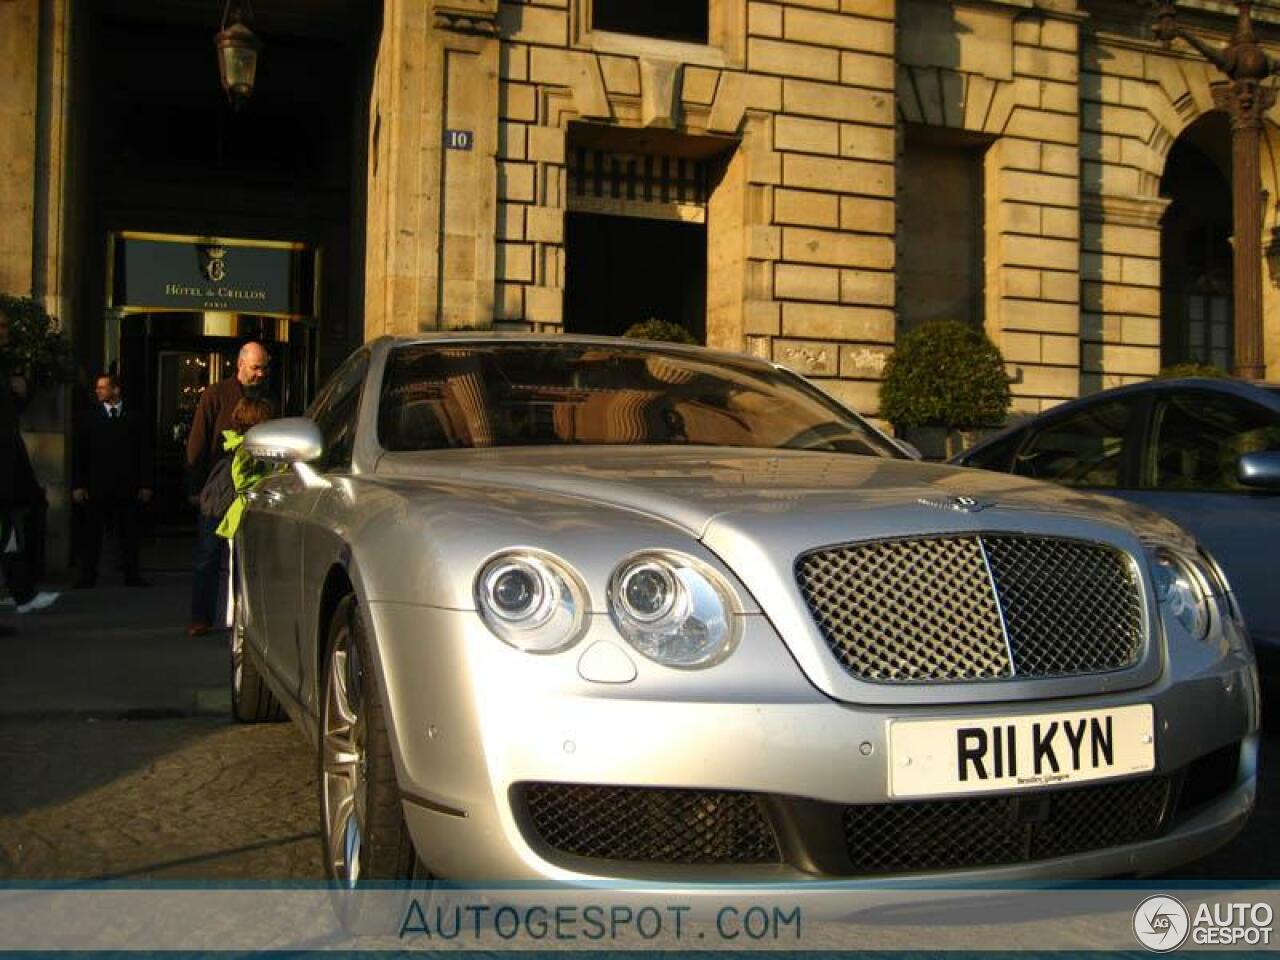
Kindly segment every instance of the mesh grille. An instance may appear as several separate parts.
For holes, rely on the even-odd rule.
[[[1054,676],[1111,671],[1136,663],[1141,650],[1142,612],[1132,565],[1120,551],[1077,541],[1052,538],[985,536],[984,541],[1003,610],[1018,676]]]
[[[1136,664],[1142,649],[1142,611],[1139,587],[1127,556],[1112,547],[1062,538],[988,535],[871,542],[825,549],[801,557],[796,567],[797,583],[826,642],[847,672],[860,679],[890,683],[1062,676],[1117,670]]]
[[[755,796],[748,793],[541,783],[533,783],[523,786],[525,807],[536,835],[552,849],[579,856],[625,861],[684,864],[777,863],[781,859],[777,844]]]
[[[905,682],[938,679],[988,679],[1012,675],[999,613],[977,537],[886,541],[825,550],[802,557],[797,566],[798,584],[830,648],[848,672],[864,679],[886,682]]]
[[[1162,777],[1020,796],[901,803],[846,807],[844,818],[844,833],[854,874],[873,874],[978,867],[1050,858],[1148,840],[1160,835],[1166,825],[1171,791],[1171,778]]]

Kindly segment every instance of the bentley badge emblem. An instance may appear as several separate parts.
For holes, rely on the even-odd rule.
[[[920,497],[917,502],[922,505],[938,509],[969,513],[976,513],[995,505],[991,502],[979,500],[975,498],[966,496],[953,496],[949,497]]]

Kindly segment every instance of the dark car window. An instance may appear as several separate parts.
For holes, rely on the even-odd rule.
[[[1149,489],[1254,492],[1238,482],[1236,469],[1239,456],[1249,452],[1280,449],[1280,415],[1239,397],[1202,391],[1187,391],[1162,398],[1156,408],[1150,444],[1144,465],[1142,486]]]
[[[857,417],[799,378],[765,365],[646,348],[569,342],[562,345],[522,342],[443,345],[408,345],[392,352],[384,375],[378,421],[381,446],[393,451],[475,447],[562,445],[654,445],[685,444],[822,450],[890,457],[903,455]]]
[[[1070,486],[1096,488],[1114,488],[1121,485],[1124,460],[1130,431],[1135,416],[1133,400],[1125,399],[1094,404],[1058,420],[1032,435],[1014,458],[1012,473],[1051,481]]]
[[[1026,437],[1026,430],[1019,430],[992,442],[986,446],[963,457],[962,461],[963,465],[1008,473],[1012,468],[1014,455]]]
[[[312,406],[310,414],[322,433],[324,446],[323,454],[316,465],[318,469],[326,471],[349,468],[352,456],[361,389],[368,371],[370,357],[368,351],[361,351],[348,359],[335,373]]]

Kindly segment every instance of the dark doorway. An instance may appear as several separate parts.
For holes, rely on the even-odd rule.
[[[194,522],[196,510],[187,502],[184,477],[186,443],[200,395],[208,385],[234,375],[240,346],[250,338],[263,343],[272,359],[264,390],[282,417],[302,414],[308,393],[308,331],[303,324],[290,324],[273,318],[238,315],[221,329],[209,330],[201,314],[169,313],[165,314],[134,314],[123,319],[119,370],[128,401],[145,410],[152,427],[154,462],[152,521],[161,526]]]
[[[1189,363],[1207,364],[1229,372],[1233,363],[1232,277],[1232,204],[1229,151],[1230,139],[1229,121],[1223,112],[1211,112],[1194,123],[1177,140],[1170,151],[1161,183],[1161,195],[1172,199],[1161,226],[1161,366]]]
[[[313,358],[320,380],[362,339],[366,125],[381,4],[358,0],[254,0],[252,27],[264,43],[253,93],[238,111],[230,106],[219,84],[213,37],[225,12],[222,0],[77,0],[77,41],[82,47],[79,98],[74,130],[82,195],[80,253],[83,315],[77,318],[76,357],[87,372],[109,365],[115,352],[107,296],[111,283],[108,237],[123,232],[189,238],[213,237],[300,244],[320,253],[325,267],[315,292],[316,333]],[[152,324],[158,333],[165,324],[158,315]]]
[[[273,355],[273,374],[285,412],[300,411],[312,390],[362,338],[367,119],[382,4],[359,0],[253,0],[253,28],[264,44],[253,95],[235,111],[220,88],[213,39],[224,14],[223,0],[74,0],[76,108],[70,133],[75,157],[77,271],[80,287],[74,324],[76,360],[87,388],[97,370],[114,369],[122,375],[128,395],[151,416],[157,471],[151,516],[158,541],[191,527],[180,466],[185,423],[204,384],[231,372],[239,346],[248,338],[265,339]],[[186,313],[153,301],[124,301],[114,296],[117,273],[110,240],[125,234],[182,239],[221,238],[259,243],[297,244],[323,263],[303,323],[238,313]],[[93,395],[81,388],[75,401],[86,405]]]
[[[565,328],[567,332],[620,336],[632,324],[654,318],[683,325],[699,342],[705,342],[706,274],[706,229],[705,224],[600,214],[566,213],[566,259]]]

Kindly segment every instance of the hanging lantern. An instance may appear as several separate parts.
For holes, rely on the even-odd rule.
[[[227,0],[223,16],[222,27],[214,38],[218,61],[221,84],[233,108],[238,110],[253,92],[259,53],[262,48],[262,42],[247,24],[252,18],[252,8],[246,0],[243,9],[238,3],[232,8],[233,0]]]

